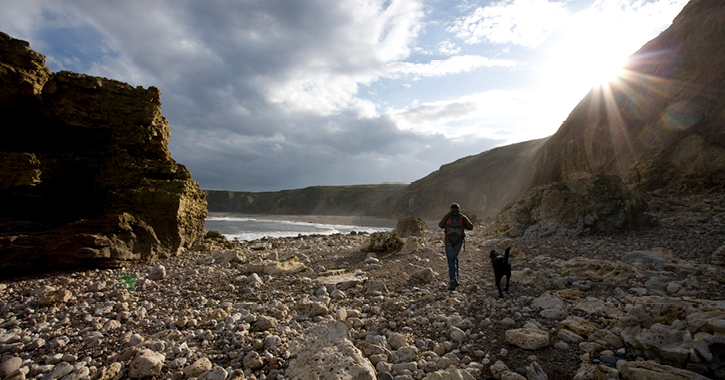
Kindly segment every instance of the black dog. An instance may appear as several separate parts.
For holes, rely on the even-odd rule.
[[[507,247],[504,254],[502,255],[494,250],[492,250],[490,254],[491,264],[493,268],[495,277],[495,283],[499,293],[499,297],[503,299],[503,295],[500,284],[502,277],[506,276],[506,284],[505,291],[508,291],[511,274],[511,265],[509,262],[509,254],[511,247]]]

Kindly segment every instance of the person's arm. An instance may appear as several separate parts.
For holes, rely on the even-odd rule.
[[[468,230],[472,230],[473,229],[473,225],[471,221],[469,220],[467,216],[463,215],[463,222],[464,228]]]
[[[442,219],[439,223],[439,228],[446,228],[448,218],[450,217],[450,213],[447,213]]]

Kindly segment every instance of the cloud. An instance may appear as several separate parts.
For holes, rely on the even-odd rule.
[[[461,48],[460,47],[456,47],[454,43],[449,40],[445,40],[447,41],[443,41],[438,44],[438,51],[440,54],[447,55],[456,55],[460,53],[461,52]]]
[[[561,98],[535,88],[529,57],[518,55],[521,50],[532,51],[555,33],[576,31],[574,21],[565,25],[563,3],[540,0],[503,0],[461,15],[462,8],[443,3],[420,0],[322,0],[288,1],[272,0],[203,2],[175,0],[97,2],[88,0],[6,0],[0,15],[0,28],[15,37],[30,41],[32,48],[47,56],[51,70],[66,69],[161,89],[164,116],[170,121],[171,137],[169,147],[175,160],[186,165],[203,188],[262,191],[324,185],[414,181],[461,156],[479,153],[504,143],[520,141],[552,134],[574,105],[560,106]],[[676,0],[631,3],[633,13],[662,17],[664,5]],[[602,10],[610,3],[597,0]]]
[[[447,30],[470,45],[486,41],[497,44],[511,43],[529,48],[537,46],[544,42],[547,36],[556,29],[560,21],[567,16],[567,12],[563,7],[562,3],[543,0],[505,0],[483,7],[479,7],[471,14],[456,20]]]
[[[480,67],[493,67],[497,66],[512,67],[516,65],[516,62],[512,60],[506,60],[490,59],[485,57],[469,55],[455,56],[445,60],[434,60],[425,64],[406,62],[396,62],[388,64],[387,69],[387,74],[384,76],[394,78],[406,75],[425,76],[425,77],[438,76],[443,76],[473,70]]]

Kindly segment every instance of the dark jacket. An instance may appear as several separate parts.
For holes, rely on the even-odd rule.
[[[463,214],[461,213],[462,218],[463,226],[466,230],[471,230],[473,229],[473,225],[469,219]],[[450,216],[453,213],[449,212],[442,219],[438,224],[440,228],[445,229],[447,225],[447,221]],[[444,239],[444,243],[450,243],[448,236],[444,234],[445,238]]]

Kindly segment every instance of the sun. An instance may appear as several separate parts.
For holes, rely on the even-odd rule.
[[[623,67],[626,61],[626,57],[616,56],[611,56],[597,58],[587,63],[581,69],[580,76],[583,82],[588,83],[592,87],[605,85],[617,79],[623,75],[625,71]]]
[[[555,94],[580,97],[587,93],[592,88],[606,85],[620,77],[625,73],[623,66],[632,52],[615,42],[603,38],[596,41],[582,41],[576,44],[569,44],[551,52],[544,71],[548,85]]]

